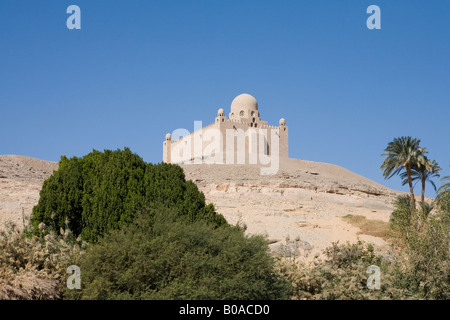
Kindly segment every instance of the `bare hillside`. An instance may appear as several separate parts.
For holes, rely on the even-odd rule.
[[[402,192],[394,191],[337,165],[293,159],[289,159],[281,164],[280,169],[276,175],[260,175],[259,167],[243,165],[230,166],[220,165],[183,165],[187,179],[193,180],[205,194],[208,201],[214,203],[218,211],[223,214],[230,223],[246,223],[248,233],[265,234],[273,241],[272,250],[276,251],[280,244],[285,242],[287,236],[292,240],[300,237],[302,247],[308,249],[310,254],[317,253],[337,240],[341,243],[348,241],[353,242],[359,239],[372,242],[379,248],[385,248],[386,244],[384,240],[377,237],[361,234],[359,229],[347,223],[342,217],[349,214],[364,216],[369,219],[388,222],[392,208],[392,201]]]
[[[58,167],[58,163],[35,159],[30,157],[11,155],[0,155],[0,226],[2,226],[9,220],[16,222],[18,226],[22,226],[22,207],[24,210],[24,214],[29,216],[34,205],[36,205],[39,199],[39,193],[42,187],[43,181],[50,176]]]
[[[228,221],[233,224],[239,221],[246,224],[248,233],[266,234],[273,242],[272,248],[275,252],[278,245],[284,242],[288,235],[291,239],[300,238],[302,246],[311,253],[319,252],[334,241],[355,241],[359,238],[373,243],[380,248],[386,245],[383,239],[372,236],[360,234],[360,230],[344,221],[341,217],[349,214],[365,216],[369,219],[388,221],[392,208],[392,200],[402,192],[394,191],[341,167],[330,164],[292,159],[282,162],[279,172],[274,175],[260,175],[260,167],[245,165],[183,165],[186,177],[194,182],[205,194],[207,201],[215,204],[218,211],[225,216]],[[0,156],[0,227],[9,219],[22,226],[22,207],[26,216],[30,215],[33,206],[37,204],[43,181],[51,175],[58,167],[58,163],[20,156]]]

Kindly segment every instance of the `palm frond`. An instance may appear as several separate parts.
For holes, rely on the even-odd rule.
[[[408,167],[412,167],[415,166],[427,151],[419,146],[420,140],[415,138],[407,137],[399,137],[401,138],[396,138],[392,141],[388,143],[388,145],[384,151],[386,151],[381,155],[386,157],[386,158],[381,166],[385,179],[389,179],[395,175],[399,174],[403,170]]]

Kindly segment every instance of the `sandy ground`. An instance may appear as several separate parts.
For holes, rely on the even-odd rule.
[[[228,222],[232,224],[240,223],[246,225],[248,234],[264,234],[272,241],[271,250],[276,252],[281,244],[285,243],[286,236],[292,239],[300,239],[301,246],[310,256],[321,251],[333,242],[354,242],[359,239],[374,243],[377,248],[385,248],[387,244],[381,238],[360,234],[360,230],[344,221],[341,217],[349,214],[365,216],[369,219],[376,219],[388,222],[392,208],[392,202],[396,196],[403,193],[392,190],[336,165],[291,159],[285,159],[281,164],[280,170],[274,175],[260,175],[260,167],[244,165],[183,165],[187,179],[194,181],[205,194],[207,201],[215,204],[217,211],[224,215]],[[37,204],[43,181],[51,175],[58,167],[58,163],[20,156],[0,156],[0,227],[5,225],[6,221],[11,220],[22,226],[22,207],[25,217],[30,216],[33,206]]]

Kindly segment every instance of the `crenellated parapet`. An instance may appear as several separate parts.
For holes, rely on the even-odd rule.
[[[214,122],[204,126],[199,122],[194,122],[194,132],[189,132],[183,129],[177,129],[171,134],[167,134],[163,146],[163,161],[170,163],[198,163],[213,158],[220,163],[228,163],[231,156],[236,159],[236,163],[252,163],[255,152],[264,156],[275,155],[282,158],[288,157],[288,132],[285,119],[281,118],[278,126],[270,125],[265,121],[261,121],[258,103],[255,98],[247,94],[243,94],[233,99],[228,119],[223,108],[219,108]],[[180,137],[172,140],[174,136]]]

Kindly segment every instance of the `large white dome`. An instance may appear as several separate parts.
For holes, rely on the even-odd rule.
[[[242,110],[249,111],[257,111],[258,109],[258,103],[256,99],[252,96],[244,93],[238,96],[232,101],[231,106],[231,113],[235,113],[233,114],[238,115]]]

